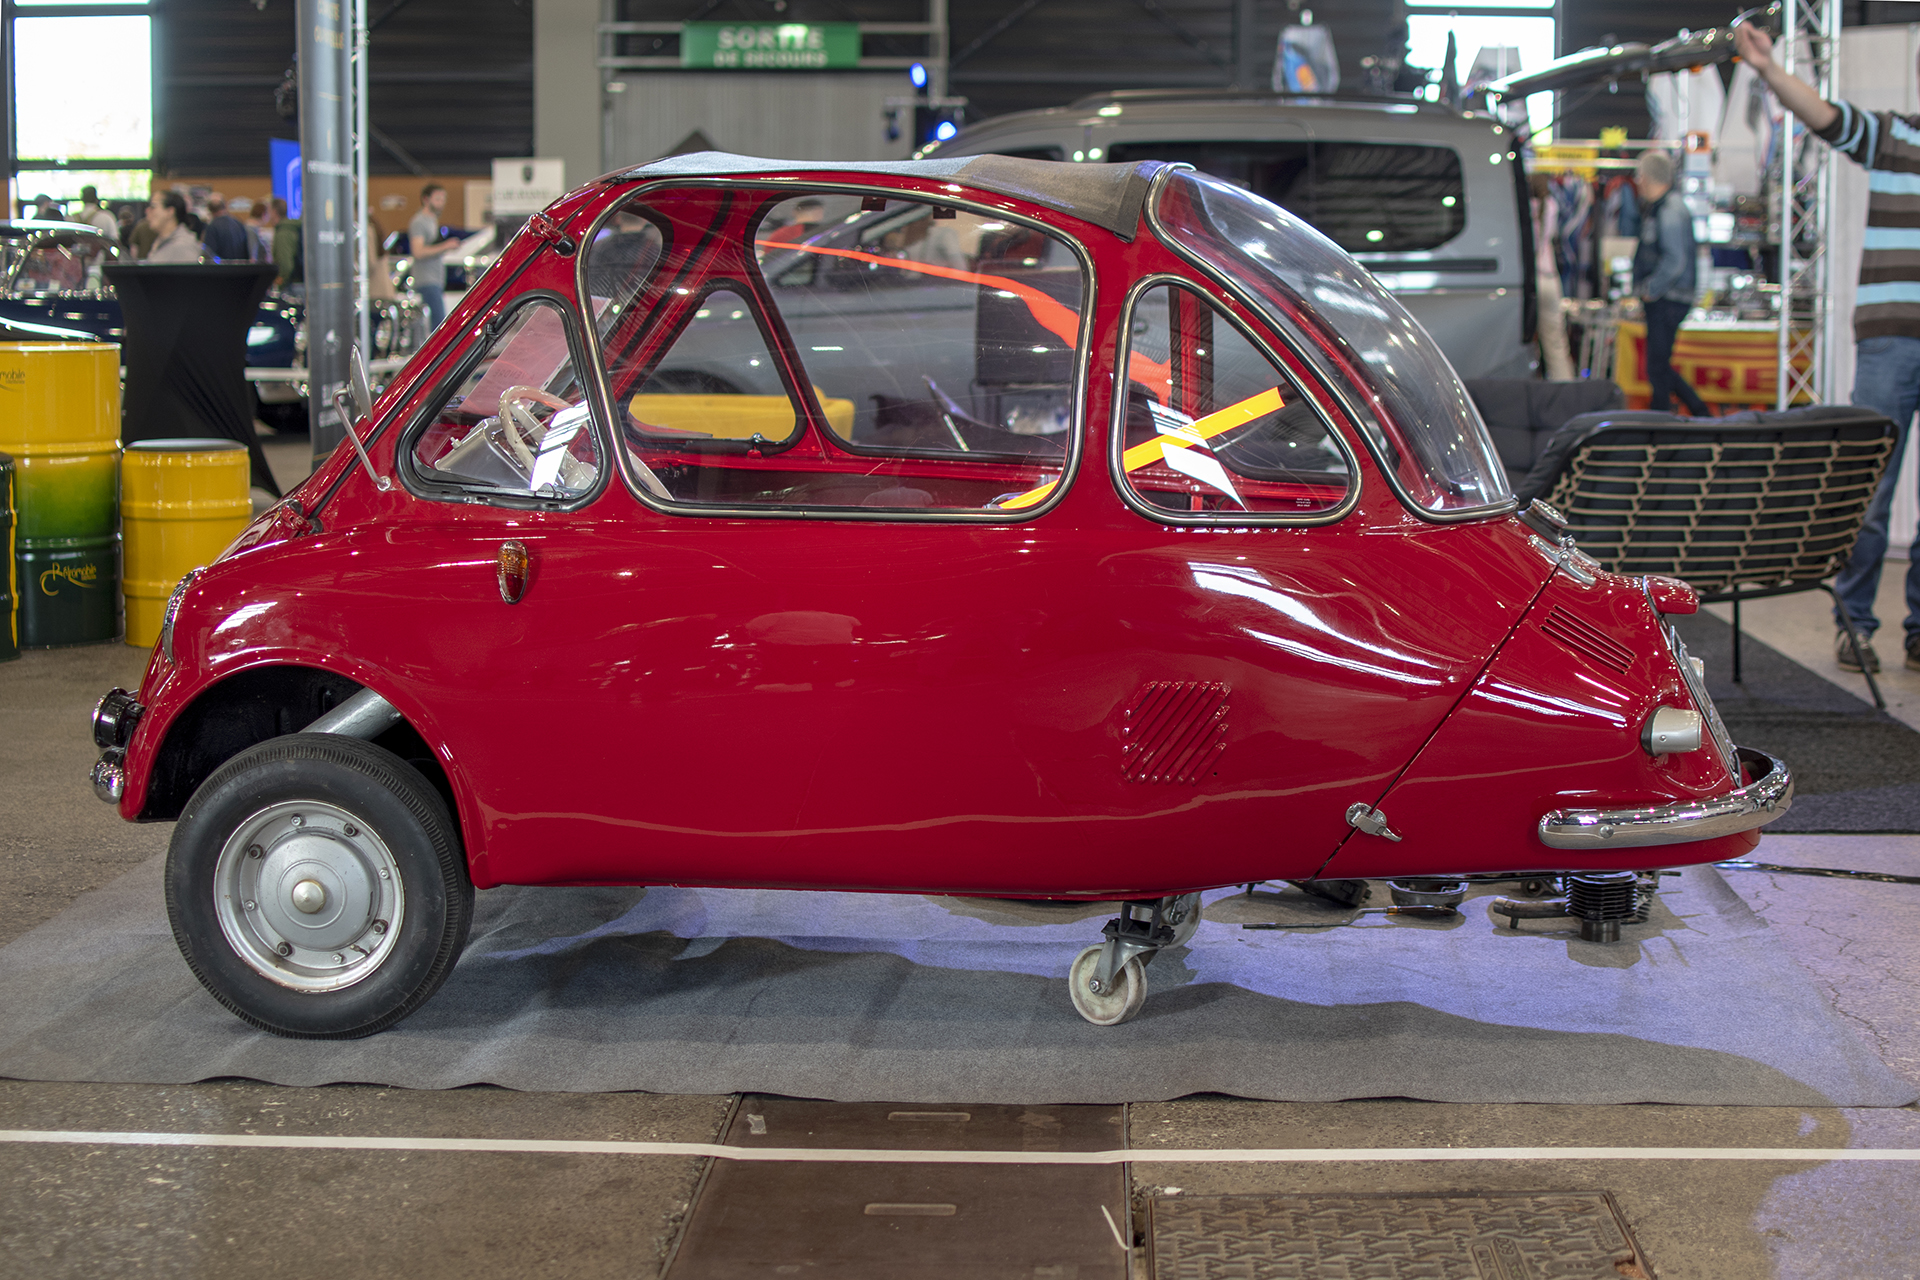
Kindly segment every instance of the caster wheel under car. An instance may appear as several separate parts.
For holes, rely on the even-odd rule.
[[[440,987],[466,943],[474,895],[453,820],[440,796],[420,774],[391,753],[359,739],[330,734],[295,734],[256,745],[223,764],[196,791],[176,825],[166,862],[166,902],[175,938],[190,968],[216,999],[248,1023],[276,1034],[301,1038],[357,1038],[382,1030],[413,1011]]]
[[[1108,990],[1095,992],[1092,985],[1104,943],[1088,947],[1076,957],[1069,972],[1069,990],[1076,1010],[1089,1022],[1102,1026],[1117,1025],[1134,1017],[1143,1005],[1147,992],[1144,967],[1139,956],[1130,957],[1116,972]]]

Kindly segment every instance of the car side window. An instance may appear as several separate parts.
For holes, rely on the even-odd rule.
[[[1083,335],[1084,268],[1066,240],[1009,219],[916,199],[825,191],[789,196],[756,192],[731,245],[708,246],[708,263],[671,261],[635,305],[648,307],[645,324],[605,325],[609,380],[637,486],[671,502],[768,508],[835,508],[1012,516],[1044,502],[1058,486],[1076,437],[1076,357]],[[663,198],[672,241],[695,244],[699,236],[680,233],[679,214]],[[740,277],[759,273],[765,291]]]
[[[1169,283],[1155,285],[1140,296],[1130,313],[1119,478],[1131,497],[1156,509],[1210,523],[1255,518],[1314,516],[1341,506],[1354,483],[1349,454],[1294,378],[1263,351],[1228,315],[1196,291]]]
[[[73,291],[83,287],[86,277],[85,244],[77,242],[42,241],[27,253],[14,279],[12,293],[17,297],[29,297],[44,293]]]
[[[1435,250],[1462,233],[1466,220],[1466,194],[1460,157],[1453,149],[1441,146],[1295,139],[1137,142],[1111,144],[1107,158],[1115,163],[1150,159],[1189,163],[1200,171],[1248,189],[1299,216],[1351,254]]]
[[[476,493],[569,500],[592,490],[602,463],[585,392],[572,356],[562,309],[544,298],[514,310],[481,357],[432,416],[416,430],[410,453],[419,478]]]

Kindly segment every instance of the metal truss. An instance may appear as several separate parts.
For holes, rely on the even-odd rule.
[[[1797,118],[1785,112],[1772,182],[1773,220],[1779,228],[1780,307],[1778,337],[1777,408],[1786,409],[1798,401],[1825,403],[1832,388],[1831,361],[1837,320],[1829,293],[1829,230],[1835,181],[1836,157],[1830,148],[1817,144]],[[1777,44],[1783,69],[1813,86],[1826,101],[1836,98],[1842,0],[1781,0],[1781,33]]]

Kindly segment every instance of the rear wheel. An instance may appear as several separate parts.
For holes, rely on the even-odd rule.
[[[1132,956],[1116,971],[1111,982],[1098,992],[1094,990],[1093,983],[1104,944],[1094,944],[1080,953],[1070,967],[1069,982],[1070,995],[1076,1010],[1089,1022],[1103,1026],[1120,1024],[1134,1017],[1142,1008],[1147,992],[1145,972],[1140,956]]]
[[[243,1019],[275,1034],[305,1038],[355,1038],[383,1030],[416,1009],[443,983],[466,942],[474,896],[453,822],[440,796],[418,772],[379,746],[336,735],[299,733],[261,743],[228,761],[197,790],[176,825],[167,863],[166,898],[174,936],[190,968],[217,1000]]]

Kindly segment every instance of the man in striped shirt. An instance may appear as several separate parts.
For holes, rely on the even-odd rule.
[[[1869,170],[1869,205],[1855,310],[1856,366],[1852,403],[1883,411],[1898,426],[1899,440],[1846,567],[1835,579],[1835,590],[1864,640],[1879,626],[1873,608],[1887,543],[1892,496],[1920,393],[1920,118],[1866,112],[1847,103],[1827,103],[1812,87],[1782,70],[1772,59],[1772,39],[1751,23],[1736,27],[1736,49],[1786,107],[1837,150]],[[1910,551],[1906,585],[1905,666],[1920,671],[1920,541]],[[1860,670],[1842,629],[1836,637],[1836,661],[1843,670]],[[1870,670],[1879,670],[1879,661],[1864,642],[1860,657]],[[1836,609],[1836,628],[1844,626]]]

